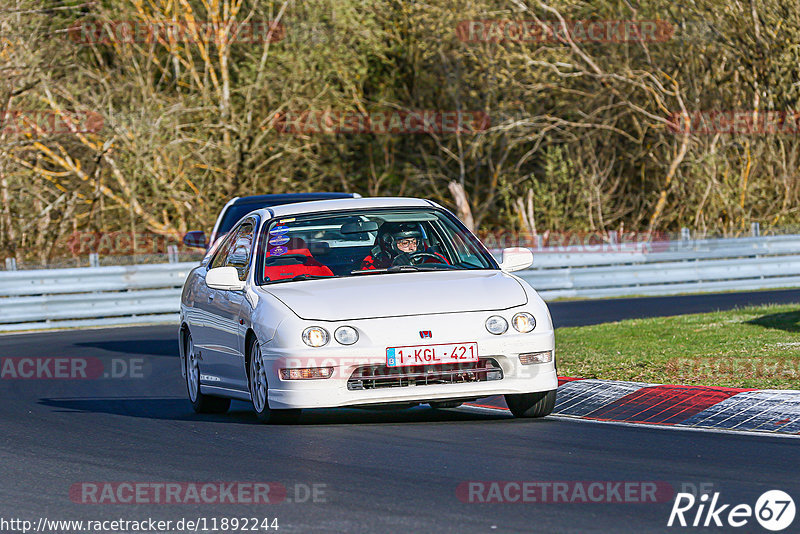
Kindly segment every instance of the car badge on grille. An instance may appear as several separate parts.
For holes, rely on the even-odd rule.
[[[420,331],[419,333],[421,338],[424,339],[428,338],[432,338],[432,331]]]

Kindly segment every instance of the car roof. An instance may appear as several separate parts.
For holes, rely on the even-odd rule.
[[[261,204],[272,202],[284,203],[291,202],[301,202],[319,200],[338,199],[355,198],[354,193],[319,192],[321,193],[302,193],[274,194],[258,195],[235,198],[230,205]]]
[[[293,204],[286,204],[258,210],[259,214],[265,217],[282,217],[319,212],[331,212],[355,209],[365,209],[403,207],[415,208],[424,207],[442,207],[432,201],[423,199],[406,197],[372,197],[368,198],[353,198],[305,202]]]

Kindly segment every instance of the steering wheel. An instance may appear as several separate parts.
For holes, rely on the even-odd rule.
[[[392,266],[398,265],[397,260],[401,258],[408,258],[409,264],[414,265],[418,265],[423,263],[425,259],[429,258],[434,260],[438,263],[443,264],[447,263],[439,256],[435,254],[427,252],[415,252],[410,254],[407,253],[399,255],[392,260]]]

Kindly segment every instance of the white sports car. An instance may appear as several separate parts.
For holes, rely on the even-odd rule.
[[[304,408],[355,406],[414,406],[425,402],[436,408],[454,407],[469,400],[503,393],[514,416],[541,417],[550,413],[555,403],[557,379],[554,355],[554,334],[548,307],[528,283],[508,273],[531,266],[533,254],[527,249],[505,249],[499,266],[485,247],[449,211],[428,200],[404,198],[365,198],[300,203],[257,210],[245,216],[213,251],[187,276],[182,295],[179,339],[182,368],[190,399],[197,412],[225,412],[233,399],[251,401],[260,421],[294,421]]]

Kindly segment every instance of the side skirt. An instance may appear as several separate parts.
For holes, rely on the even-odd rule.
[[[251,397],[249,392],[215,386],[205,385],[201,384],[200,389],[201,393],[214,396],[226,397],[246,401],[251,401]]]

